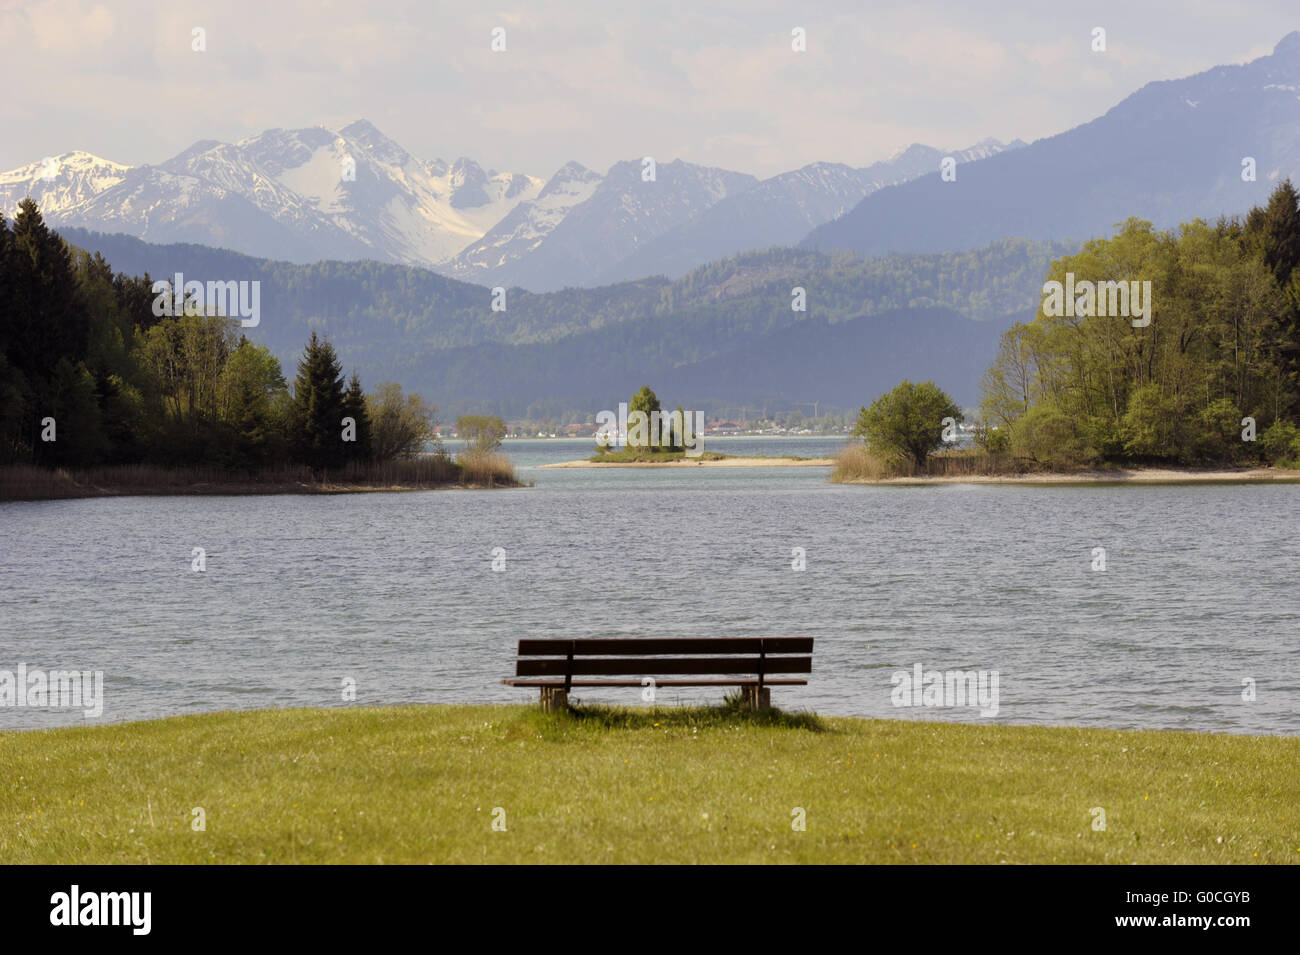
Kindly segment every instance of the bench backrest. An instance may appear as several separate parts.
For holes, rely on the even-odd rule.
[[[538,676],[687,675],[754,674],[761,679],[770,674],[811,673],[812,637],[769,637],[765,638],[633,638],[523,639],[519,640],[516,676]]]

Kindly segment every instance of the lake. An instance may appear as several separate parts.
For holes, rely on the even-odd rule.
[[[585,456],[591,440],[507,441],[529,489],[320,496],[138,497],[0,504],[0,668],[102,670],[105,711],[93,721],[77,710],[0,706],[0,729],[62,726],[247,707],[342,706],[342,681],[355,680],[357,704],[535,701],[537,692],[505,687],[519,637],[805,635],[817,639],[810,686],[773,689],[774,705],[834,715],[1286,734],[1300,733],[1299,485],[1218,485],[1071,487],[952,485],[919,488],[830,485],[827,468],[544,470],[536,465]],[[900,680],[919,664],[923,673],[963,670],[997,674],[997,715],[969,706],[898,705]],[[842,438],[710,438],[708,449],[738,454],[833,455]],[[586,701],[640,702],[639,690],[574,693]],[[659,702],[720,698],[721,691],[664,690]],[[205,571],[190,569],[195,546],[206,551]],[[1106,570],[1094,570],[1094,548],[1105,548]],[[495,548],[504,550],[504,570],[492,570]],[[807,569],[792,569],[799,547]]]

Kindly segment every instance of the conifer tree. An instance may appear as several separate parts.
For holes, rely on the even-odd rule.
[[[293,445],[296,459],[318,471],[340,468],[348,458],[348,447],[342,439],[344,410],[344,386],[340,363],[332,345],[313,332],[297,371],[294,388],[295,407]]]
[[[372,428],[364,394],[358,374],[354,371],[351,377],[348,389],[344,396],[343,416],[354,418],[355,425],[355,440],[347,444],[348,460],[364,463],[370,461],[372,456]]]
[[[13,253],[13,236],[5,216],[0,213],[0,356],[8,356],[14,343],[15,327],[14,296],[13,283],[14,270]]]
[[[1265,207],[1252,209],[1247,219],[1247,231],[1258,235],[1261,241],[1264,258],[1282,288],[1287,287],[1295,270],[1300,264],[1300,195],[1288,178],[1276,187]]]
[[[46,226],[35,203],[29,198],[22,201],[13,223],[12,238],[5,242],[12,266],[8,328],[1,336],[7,341],[9,359],[35,384],[35,380],[50,381],[61,358],[76,363],[86,358],[88,335],[88,316],[80,301],[70,253],[63,239]]]
[[[1279,362],[1295,396],[1300,390],[1300,195],[1288,178],[1274,189],[1267,206],[1253,208],[1246,219],[1246,231],[1258,244],[1264,259],[1287,298],[1287,308],[1277,321],[1278,338],[1277,343]],[[1294,397],[1291,403],[1291,412],[1300,413],[1300,397]]]

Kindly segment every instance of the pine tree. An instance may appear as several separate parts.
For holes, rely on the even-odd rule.
[[[355,423],[355,440],[348,444],[348,459],[360,463],[370,462],[372,455],[371,423],[358,373],[354,372],[351,377],[348,389],[344,397],[343,411],[345,416],[353,418]]]
[[[1265,262],[1288,298],[1286,313],[1279,317],[1277,328],[1279,362],[1288,381],[1293,397],[1300,393],[1300,194],[1287,178],[1275,188],[1266,207],[1252,209],[1247,218],[1247,230],[1260,244]],[[1294,397],[1289,408],[1294,413],[1300,413],[1300,397]]]
[[[16,330],[14,324],[16,317],[14,312],[13,289],[14,279],[13,236],[5,216],[0,213],[0,357],[7,358],[11,351]]]
[[[1248,231],[1257,233],[1262,241],[1265,261],[1276,278],[1280,287],[1285,288],[1289,285],[1292,274],[1300,264],[1300,195],[1288,178],[1277,186],[1265,207],[1253,209],[1248,218]]]
[[[94,378],[84,363],[61,358],[56,364],[50,379],[38,393],[37,417],[54,419],[55,440],[47,442],[38,437],[43,428],[41,421],[32,421],[34,456],[38,464],[83,467],[99,463],[110,450],[102,429],[100,403]]]
[[[46,226],[34,201],[29,198],[22,201],[9,239],[5,242],[11,267],[10,311],[7,317],[9,328],[1,335],[7,342],[9,360],[35,383],[35,379],[50,381],[61,358],[76,363],[86,358],[89,327],[87,310],[82,307],[69,250],[63,240]]]
[[[313,332],[297,371],[294,388],[295,413],[293,443],[295,458],[318,471],[340,468],[348,458],[348,446],[342,441],[344,409],[344,386],[340,363],[332,345]]]

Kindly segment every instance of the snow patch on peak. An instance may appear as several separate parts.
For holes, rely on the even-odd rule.
[[[131,171],[131,167],[81,150],[74,150],[39,160],[0,174],[0,214],[13,218],[21,201],[29,196],[37,202],[43,216],[58,215],[121,183]]]
[[[892,164],[904,160],[927,158],[938,155],[939,151],[934,147],[918,143],[913,143],[895,151],[889,156],[886,162]]]
[[[382,142],[393,142],[382,133],[374,124],[363,118],[359,118],[338,130],[339,134],[347,138],[353,139],[368,145],[372,145]]]

